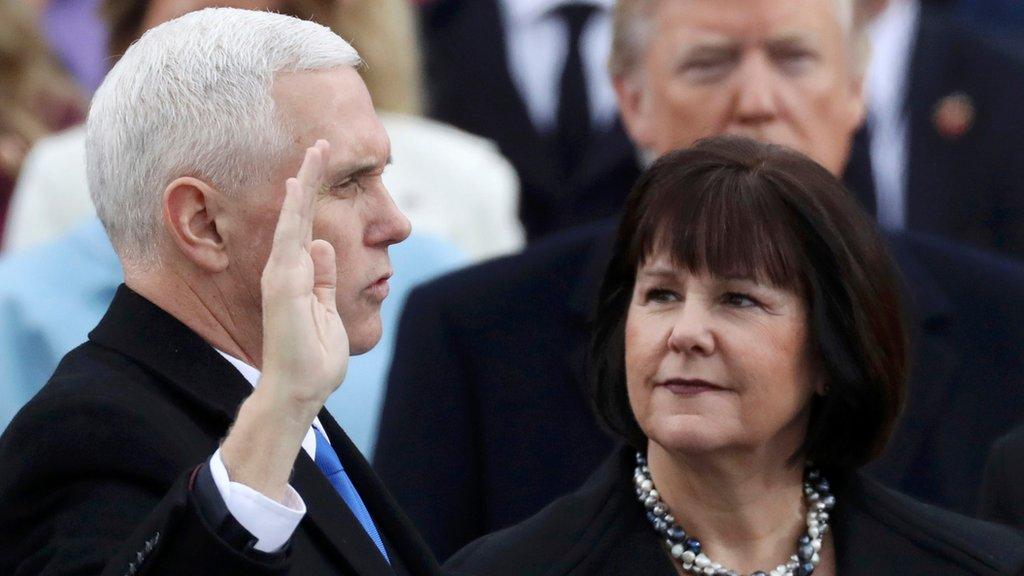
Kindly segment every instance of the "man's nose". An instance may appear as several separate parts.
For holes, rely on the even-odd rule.
[[[677,353],[703,355],[708,355],[713,353],[715,349],[715,340],[711,325],[710,311],[702,302],[691,300],[686,302],[678,309],[676,318],[669,335],[668,344],[670,350]]]
[[[411,222],[397,206],[387,189],[382,187],[382,195],[379,215],[371,231],[370,243],[374,245],[390,245],[398,243],[408,238],[412,229]]]
[[[742,63],[737,75],[737,90],[735,106],[735,112],[737,123],[744,125],[759,125],[773,120],[777,115],[776,78],[770,61],[765,55],[757,54],[749,57]]]

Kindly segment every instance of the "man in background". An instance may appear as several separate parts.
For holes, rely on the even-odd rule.
[[[580,228],[538,243],[522,254],[453,274],[413,291],[400,326],[396,357],[390,376],[375,467],[442,559],[476,537],[525,519],[561,494],[574,490],[605,457],[612,446],[591,415],[584,358],[589,315],[614,238],[614,221]],[[621,0],[617,6],[611,66],[622,117],[636,146],[654,156],[712,134],[735,133],[789,146],[807,154],[836,174],[842,173],[864,115],[862,34],[853,0]],[[915,496],[961,511],[972,512],[986,446],[1024,416],[1024,360],[1017,349],[1024,336],[1024,313],[1019,304],[1024,288],[1024,272],[1012,265],[929,238],[894,233],[887,236],[906,281],[914,325],[913,360],[907,409],[888,451],[873,468],[878,478]]]
[[[420,7],[427,84],[431,116],[494,141],[517,169],[522,186],[518,211],[529,241],[572,226],[605,218],[618,212],[628,190],[639,173],[639,161],[619,121],[612,86],[605,67],[610,43],[612,0],[429,0]]]

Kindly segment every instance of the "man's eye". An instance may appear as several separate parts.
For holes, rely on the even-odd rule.
[[[747,294],[736,292],[728,292],[723,297],[723,302],[729,306],[739,308],[746,308],[760,306],[760,302],[751,296]]]
[[[676,292],[666,289],[654,288],[646,291],[644,295],[644,302],[666,303],[679,301],[679,297]]]
[[[358,185],[358,181],[352,177],[341,182],[335,184],[331,186],[332,193],[339,195],[351,193]]]
[[[731,60],[724,58],[714,58],[712,59],[697,59],[686,62],[680,67],[681,73],[690,80],[698,83],[711,82],[721,78],[727,74],[731,67]]]
[[[780,67],[789,72],[793,73],[802,72],[812,65],[817,59],[815,54],[809,51],[794,50],[780,53],[775,56],[775,60]]]

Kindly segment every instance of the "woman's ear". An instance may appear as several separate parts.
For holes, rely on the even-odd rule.
[[[171,182],[163,193],[163,215],[164,223],[178,251],[187,259],[200,268],[209,272],[221,272],[228,266],[228,256],[222,236],[218,229],[218,219],[222,214],[220,201],[223,197],[220,191],[201,180],[193,177],[180,177]]]

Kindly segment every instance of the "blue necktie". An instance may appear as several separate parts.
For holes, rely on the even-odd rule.
[[[343,499],[381,553],[386,561],[390,562],[381,538],[364,503],[358,494],[355,487],[345,471],[337,454],[320,430],[314,427],[314,432],[316,439],[315,463]]]

